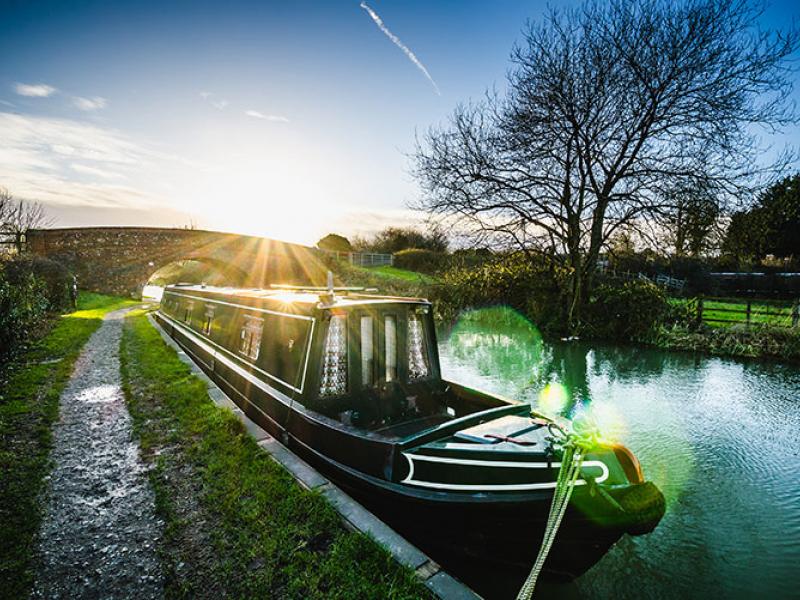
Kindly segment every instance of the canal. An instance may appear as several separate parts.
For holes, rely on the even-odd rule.
[[[660,486],[667,500],[667,514],[654,532],[642,537],[623,537],[600,562],[572,584],[543,586],[542,596],[557,598],[800,598],[800,367],[703,356],[636,347],[568,342],[545,344],[534,326],[508,309],[491,309],[466,315],[449,330],[440,332],[440,353],[444,378],[527,401],[544,412],[572,417],[585,412],[597,422],[604,436],[625,443],[640,458],[646,477]],[[501,577],[485,573],[461,575],[485,594]]]

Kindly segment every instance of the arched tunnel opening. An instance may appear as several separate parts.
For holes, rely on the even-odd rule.
[[[213,286],[220,286],[243,287],[247,279],[247,274],[240,269],[216,260],[191,258],[176,260],[159,267],[152,273],[142,289],[142,299],[147,301],[160,302],[164,289],[167,285],[179,283],[202,284]]]

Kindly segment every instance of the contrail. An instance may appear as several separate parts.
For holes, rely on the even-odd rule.
[[[426,68],[409,48],[395,35],[388,29],[378,14],[370,7],[366,3],[362,1],[359,6],[364,9],[383,33],[399,48],[403,51],[408,58],[418,67],[433,86],[437,94],[441,96],[441,93],[437,85]]]

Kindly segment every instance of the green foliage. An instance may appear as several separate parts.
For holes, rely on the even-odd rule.
[[[219,408],[209,399],[206,387],[161,339],[141,313],[126,319],[121,351],[124,389],[144,457],[155,466],[149,475],[155,491],[157,511],[165,523],[165,536],[158,549],[166,579],[166,597],[269,598],[424,598],[430,595],[411,570],[397,565],[386,551],[364,535],[345,530],[338,515],[320,494],[304,490],[262,450],[229,410]]]
[[[65,310],[71,303],[70,289],[72,282],[72,275],[61,264],[48,259],[22,256],[3,263],[0,272],[0,366],[24,349],[44,322],[49,311]]]
[[[446,257],[443,253],[420,248],[410,248],[394,253],[394,263],[396,267],[413,271],[431,274],[437,272],[446,261]]]
[[[446,252],[448,245],[446,234],[437,227],[432,228],[427,231],[422,231],[409,227],[387,227],[370,238],[357,240],[354,245],[358,251],[393,254],[402,250],[413,248],[423,249],[441,253]]]
[[[72,307],[72,300],[70,292],[73,281],[72,273],[61,263],[44,257],[22,255],[4,264],[3,275],[6,280],[16,285],[24,285],[31,275],[45,284],[44,293],[48,310],[57,311],[65,310]]]
[[[322,250],[337,252],[352,252],[353,248],[349,240],[345,237],[334,233],[330,233],[322,238],[317,242],[317,247]]]
[[[741,262],[749,260],[759,260],[768,254],[780,257],[800,256],[800,237],[796,234],[800,226],[800,172],[775,183],[762,194],[752,208],[732,214],[723,247],[724,251]]]
[[[45,337],[35,340],[21,357],[8,365],[0,382],[0,598],[28,598],[33,579],[33,541],[38,530],[42,514],[41,498],[44,478],[50,470],[48,459],[51,446],[51,426],[58,417],[59,398],[71,375],[74,363],[86,341],[99,326],[105,312],[130,305],[132,301],[94,294],[81,294],[78,300],[79,310],[60,317]]]
[[[14,282],[8,280],[0,274],[0,365],[2,365],[26,347],[37,328],[44,322],[48,306],[45,283],[37,278],[30,274]]]
[[[601,284],[594,290],[586,311],[586,331],[594,337],[618,340],[640,340],[645,338],[670,316],[673,310],[663,289],[648,281],[634,280],[618,284]]]
[[[567,303],[565,293],[568,271],[543,259],[528,256],[522,253],[517,253],[474,267],[453,267],[442,274],[441,284],[432,287],[432,295],[440,318],[451,322],[462,310],[497,305],[509,306],[528,316],[544,332],[559,335],[565,331],[565,314]]]

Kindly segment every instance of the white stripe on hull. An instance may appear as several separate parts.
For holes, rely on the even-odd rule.
[[[514,484],[461,484],[427,481],[414,479],[415,461],[440,463],[456,465],[483,467],[538,468],[560,468],[561,463],[500,461],[449,458],[445,457],[414,454],[404,452],[403,455],[409,463],[409,474],[401,482],[410,485],[434,489],[460,491],[523,491],[545,489],[554,489],[557,481]],[[594,480],[600,484],[609,477],[609,468],[601,461],[584,461],[583,468],[601,468],[602,474]],[[586,483],[583,479],[576,480],[576,485],[582,485]]]

